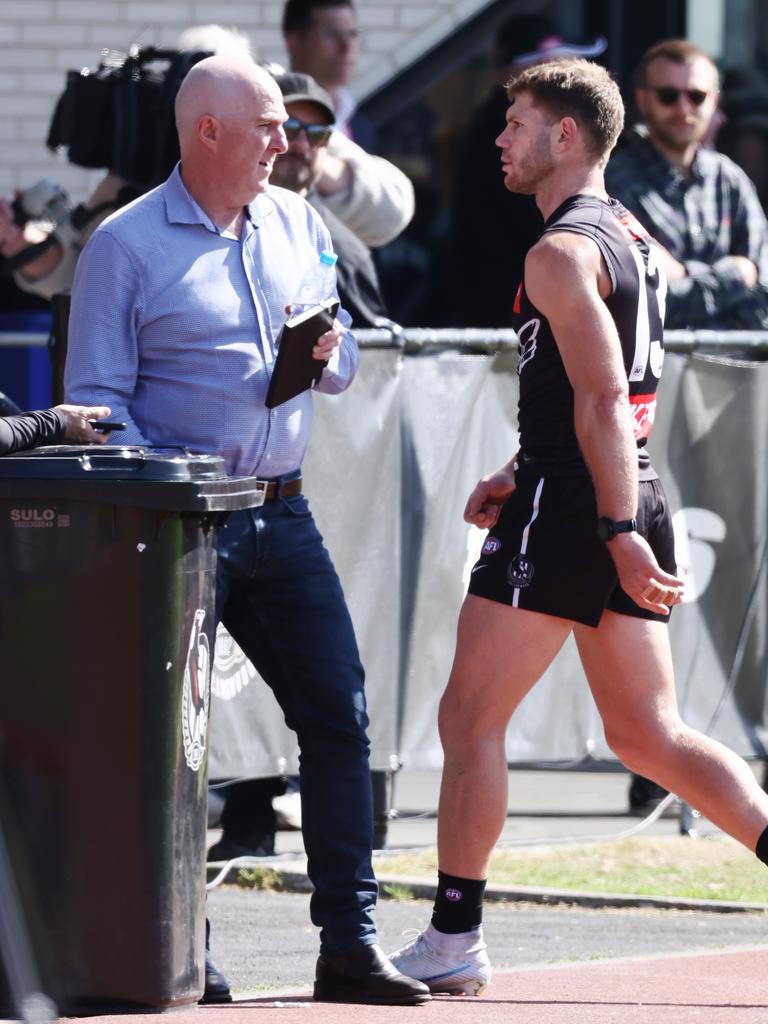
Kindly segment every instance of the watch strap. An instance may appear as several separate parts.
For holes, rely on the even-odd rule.
[[[599,539],[606,541],[621,533],[635,532],[637,529],[637,522],[635,518],[627,520],[613,520],[607,517],[600,517],[598,520],[597,530]]]

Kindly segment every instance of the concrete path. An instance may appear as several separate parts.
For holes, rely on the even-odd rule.
[[[768,916],[765,912],[735,913],[641,909],[600,909],[560,906],[542,906],[515,902],[510,904],[494,903],[485,906],[484,933],[495,970],[545,967],[628,957],[673,956],[768,945]],[[212,926],[212,946],[216,962],[227,975],[236,995],[312,985],[318,946],[317,932],[309,922],[308,895],[289,893],[264,893],[228,887],[210,893],[208,908]],[[428,923],[432,905],[425,901],[396,902],[388,899],[380,901],[376,914],[383,949],[389,953],[403,944],[408,930],[422,928]]]

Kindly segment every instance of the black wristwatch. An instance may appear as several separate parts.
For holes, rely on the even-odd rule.
[[[625,533],[637,531],[637,522],[635,518],[627,520],[618,521],[605,517],[600,517],[597,521],[597,535],[600,540],[606,542],[610,540],[616,535],[620,533]]]

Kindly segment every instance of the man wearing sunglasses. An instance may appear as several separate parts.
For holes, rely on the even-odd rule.
[[[719,100],[719,80],[716,65],[702,49],[685,39],[669,39],[656,44],[643,55],[635,74],[635,101],[643,123],[630,130],[606,169],[606,183],[609,193],[627,206],[664,249],[669,281],[665,326],[669,328],[768,329],[768,225],[754,187],[745,173],[727,157],[708,148]]]
[[[355,113],[355,100],[347,88],[356,68],[358,52],[358,34],[357,12],[353,0],[287,0],[283,10],[282,31],[291,71],[308,75],[330,95],[334,112],[334,130],[315,188],[328,208],[370,248],[380,247],[397,237],[411,221],[415,208],[414,190],[410,179],[394,164],[373,154],[375,139],[370,122]]]
[[[317,190],[316,183],[323,173],[335,115],[331,96],[308,75],[297,73],[275,75],[289,118],[283,125],[289,149],[276,158],[271,179],[272,183],[302,195],[319,214],[326,225],[339,258],[337,266],[337,284],[342,305],[350,313],[354,326],[371,327],[392,324],[387,317],[374,264],[368,247],[334,214]]]
[[[664,248],[669,283],[665,322],[666,328],[759,329],[768,328],[768,253],[765,216],[753,185],[744,172],[728,158],[705,147],[718,112],[718,70],[705,52],[685,39],[669,39],[656,44],[644,54],[635,73],[635,103],[644,123],[631,129],[605,172],[608,192],[625,204]],[[650,813],[666,795],[666,791],[649,780],[633,775],[629,791],[630,812],[642,814]]]

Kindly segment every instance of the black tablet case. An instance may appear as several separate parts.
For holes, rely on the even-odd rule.
[[[311,352],[319,337],[332,327],[338,303],[334,297],[323,303],[312,307],[289,319],[283,327],[278,344],[278,352],[265,402],[266,408],[274,408],[306,390],[318,381],[326,364],[313,358]]]

